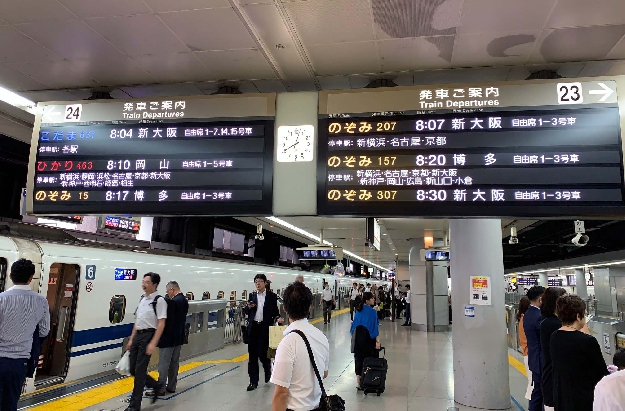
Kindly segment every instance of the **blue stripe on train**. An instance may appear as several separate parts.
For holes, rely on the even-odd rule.
[[[71,353],[71,357],[76,357],[84,355],[93,353],[112,349],[121,348],[123,345],[123,343],[117,343],[115,344],[111,344],[99,347],[88,349],[82,351],[74,352]]]
[[[133,324],[122,324],[85,330],[75,331],[73,337],[72,347],[78,347],[86,345],[98,343],[125,338],[130,336],[132,332]],[[217,312],[209,312],[207,321],[210,323],[217,321]]]
[[[85,330],[75,331],[73,335],[72,347],[77,347],[92,344],[129,337],[132,332],[133,324],[121,324],[119,325],[91,329]]]

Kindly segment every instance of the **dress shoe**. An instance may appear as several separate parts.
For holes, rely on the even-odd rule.
[[[176,392],[175,388],[174,390],[172,390],[166,389],[166,392],[172,394]]]
[[[271,378],[271,375],[270,374],[266,374],[265,377],[265,383],[269,383]]]
[[[145,395],[149,397],[153,397],[155,392],[156,391],[152,390],[145,393]],[[170,391],[163,390],[158,392],[158,396],[164,396],[168,394],[166,393]]]
[[[154,404],[157,401],[158,397],[163,390],[164,386],[162,385],[160,386],[152,392],[152,394],[150,397],[150,404]]]
[[[258,384],[254,384],[250,383],[247,388],[247,392],[252,391],[258,388]]]

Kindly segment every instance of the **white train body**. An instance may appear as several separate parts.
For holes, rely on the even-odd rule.
[[[179,283],[183,293],[192,292],[195,300],[202,300],[204,293],[210,293],[210,298],[242,299],[255,289],[253,279],[257,273],[264,273],[271,282],[271,287],[274,291],[284,289],[299,274],[303,274],[307,285],[315,292],[321,291],[323,279],[333,287],[338,277],[290,269],[233,261],[227,261],[150,252],[134,252],[129,249],[118,249],[97,246],[60,244],[5,236],[0,236],[0,269],[4,263],[5,290],[12,285],[8,275],[11,264],[19,258],[27,258],[35,262],[38,269],[31,288],[48,298],[54,325],[47,342],[54,341],[45,354],[50,360],[46,372],[38,370],[36,379],[44,380],[56,378],[57,382],[75,380],[112,370],[120,357],[122,340],[130,334],[134,320],[134,312],[142,294],[141,279],[146,272],[155,272],[161,275],[160,293],[164,295],[166,282],[174,280]],[[109,313],[113,297],[125,300],[123,319],[111,321]],[[376,283],[382,283],[372,279],[338,278],[339,292],[345,292],[354,281]],[[136,280],[115,280],[115,269],[137,270]]]

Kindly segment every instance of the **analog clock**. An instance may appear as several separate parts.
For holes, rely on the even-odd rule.
[[[281,126],[278,128],[277,159],[278,162],[309,162],[313,160],[314,146],[314,126],[310,125],[305,125],[301,126]]]

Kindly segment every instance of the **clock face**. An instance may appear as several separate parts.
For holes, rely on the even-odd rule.
[[[277,159],[278,162],[309,162],[313,160],[314,148],[314,126],[309,125],[303,126],[282,126],[278,128]]]

